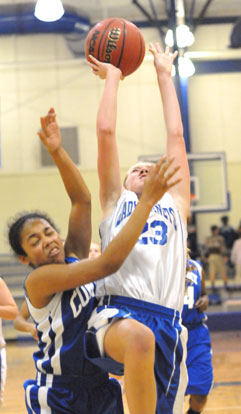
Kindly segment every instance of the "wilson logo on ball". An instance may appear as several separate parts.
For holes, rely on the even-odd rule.
[[[111,61],[111,52],[117,48],[117,43],[121,33],[121,30],[118,28],[112,28],[109,33],[108,38],[104,60],[105,62],[110,63]]]

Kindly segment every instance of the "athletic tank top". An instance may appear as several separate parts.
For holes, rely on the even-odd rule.
[[[33,354],[36,368],[40,372],[46,374],[80,376],[90,374],[99,370],[84,358],[84,335],[87,328],[87,322],[94,308],[95,300],[94,296],[95,286],[93,282],[70,290],[61,292],[55,294],[49,304],[40,309],[34,307],[26,295],[26,299],[30,313],[36,325],[39,340],[38,345],[39,349]],[[77,261],[77,259],[71,258],[67,258],[66,263]]]
[[[170,194],[165,194],[162,198],[152,209],[148,219],[138,240],[138,241],[118,272],[97,282],[97,297],[108,295],[115,295],[126,296],[154,303],[174,309],[181,312],[183,306],[185,282],[186,262],[186,231],[173,199]],[[103,251],[107,246],[125,224],[137,205],[138,199],[135,193],[127,190],[124,190],[112,214],[103,221],[100,225],[100,232],[102,247]]]
[[[207,319],[205,313],[198,311],[195,306],[196,301],[200,298],[201,294],[201,282],[202,276],[201,265],[196,261],[192,260],[188,260],[188,264],[195,266],[195,269],[189,272],[188,273],[188,279],[189,281],[187,286],[187,290],[186,294],[184,298],[184,305],[182,313],[182,323],[184,326],[197,325],[201,323]]]

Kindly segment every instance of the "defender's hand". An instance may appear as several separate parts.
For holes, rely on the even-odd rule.
[[[56,120],[56,116],[55,112],[53,108],[51,108],[48,113],[45,117],[41,117],[40,120],[42,129],[38,134],[41,140],[46,147],[50,153],[52,153],[59,149],[62,143],[59,127]]]
[[[149,170],[144,183],[143,192],[141,198],[143,199],[147,198],[153,205],[162,198],[162,197],[167,191],[178,183],[183,179],[176,176],[177,171],[181,168],[178,166],[173,169],[170,168],[174,160],[175,159],[170,159],[168,161],[166,156],[163,156],[156,165],[152,165]]]
[[[150,43],[149,47],[149,51],[153,54],[154,58],[154,64],[158,73],[166,73],[170,75],[171,75],[172,67],[174,61],[178,53],[178,51],[173,52],[175,53],[170,53],[169,48],[167,46],[164,53],[161,48],[159,43],[154,43],[156,44]]]

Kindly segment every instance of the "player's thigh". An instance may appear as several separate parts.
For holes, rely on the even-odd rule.
[[[113,323],[107,331],[105,335],[104,342],[104,349],[106,354],[119,362],[123,363],[125,358],[125,352],[132,352],[138,354],[144,354],[150,352],[154,353],[155,349],[155,338],[153,333],[150,328],[139,322],[133,319],[120,319]]]

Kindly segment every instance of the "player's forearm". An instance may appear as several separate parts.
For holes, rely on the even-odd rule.
[[[116,126],[117,112],[117,95],[118,89],[121,73],[119,70],[112,69],[107,72],[104,89],[100,103],[97,118],[97,132],[98,136],[103,135],[103,134],[107,135],[115,133]]]
[[[0,308],[0,318],[7,319],[7,320],[11,320],[15,319],[18,314],[18,309],[17,305],[13,305],[15,304],[11,305],[1,305]]]
[[[80,172],[75,164],[71,159],[62,146],[57,151],[52,154],[51,155],[55,163],[58,168],[60,173],[66,190],[72,202],[73,203],[77,202],[81,203],[85,202],[90,204],[91,198],[90,193],[84,181]]]
[[[33,324],[27,321],[20,315],[14,320],[14,328],[19,331],[24,332],[30,332],[31,334],[32,330]]]
[[[168,138],[177,137],[183,137],[183,126],[182,122],[180,109],[175,88],[172,80],[170,75],[166,73],[157,74],[158,83],[161,95],[165,122],[167,133]]]

